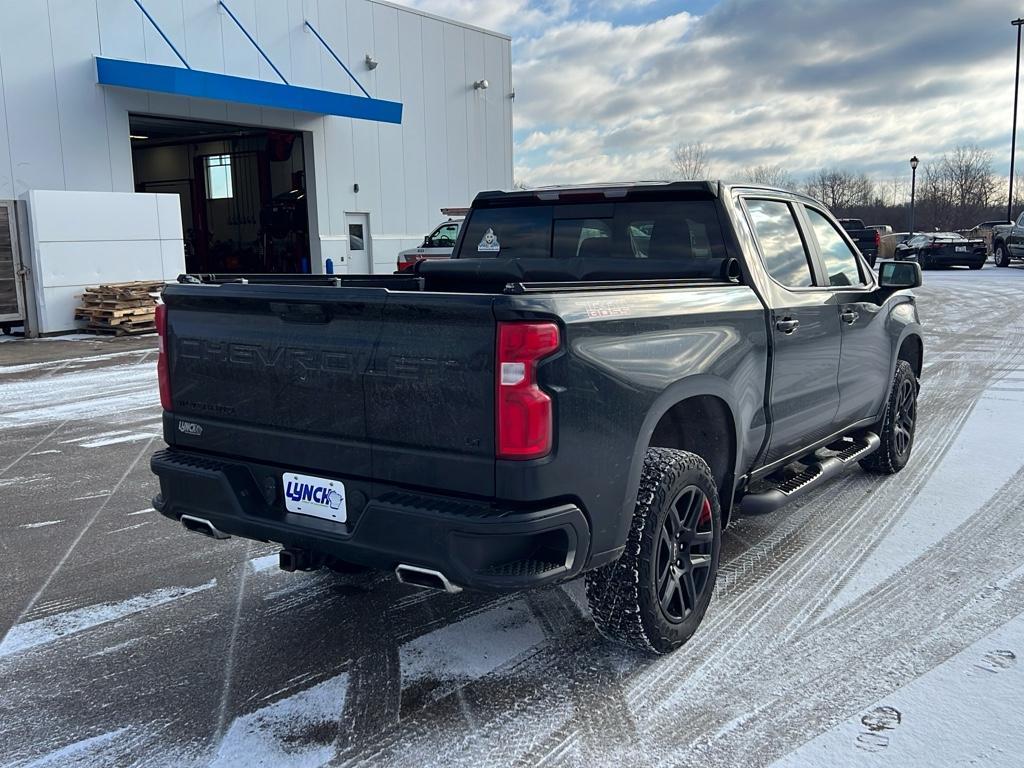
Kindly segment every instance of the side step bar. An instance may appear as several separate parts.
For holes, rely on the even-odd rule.
[[[866,432],[855,440],[849,447],[834,456],[809,465],[803,472],[778,483],[766,490],[743,496],[739,503],[743,515],[760,515],[770,513],[831,479],[845,470],[854,463],[876,451],[880,446],[880,438],[872,432]]]

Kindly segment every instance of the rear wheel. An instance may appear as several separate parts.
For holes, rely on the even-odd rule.
[[[1004,244],[1000,243],[995,246],[993,258],[996,266],[999,267],[1009,267],[1010,263],[1009,253]]]
[[[721,511],[717,491],[709,467],[699,456],[683,451],[653,448],[647,451],[633,518],[623,555],[615,562],[586,574],[586,592],[596,626],[605,637],[636,648],[660,654],[670,652],[688,641],[701,622],[710,602],[717,573],[721,542]]]
[[[906,466],[913,446],[916,424],[918,384],[914,371],[907,361],[899,360],[897,364],[892,387],[886,409],[885,415],[878,429],[881,445],[875,452],[859,462],[867,472],[883,474],[895,474]]]
[[[971,270],[978,270],[982,269],[984,265],[984,261],[979,261],[981,262],[976,262],[969,265]]]

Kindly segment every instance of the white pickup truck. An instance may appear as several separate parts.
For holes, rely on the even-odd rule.
[[[467,212],[468,208],[442,208],[441,213],[449,217],[447,221],[439,225],[429,234],[425,237],[423,243],[418,247],[401,251],[397,258],[397,272],[403,272],[411,270],[418,262],[429,259],[444,258],[450,258],[461,226]]]

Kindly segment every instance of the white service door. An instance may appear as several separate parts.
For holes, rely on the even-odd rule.
[[[372,270],[372,256],[368,214],[362,213],[346,213],[346,223],[348,239],[348,263],[346,273],[351,274],[369,274]]]

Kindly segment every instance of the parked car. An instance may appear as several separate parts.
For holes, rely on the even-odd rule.
[[[916,261],[925,269],[934,267],[967,266],[973,269],[981,269],[986,261],[987,255],[984,241],[980,239],[969,239],[957,233],[949,232],[918,233],[905,242],[895,247],[895,257],[896,261]]]
[[[397,258],[397,272],[411,271],[419,261],[440,258],[449,258],[453,250],[467,209],[442,209],[442,213],[449,216],[448,220],[438,226],[429,234],[425,237],[423,242],[420,246],[400,252]]]
[[[854,242],[873,269],[877,259],[881,236],[879,231],[865,226],[861,219],[838,219],[840,224]]]
[[[1000,224],[993,226],[991,234],[993,259],[997,267],[1010,267],[1011,261],[1024,259],[1024,213],[1022,213],[1015,222],[1007,224]]]
[[[165,290],[158,312],[158,372],[166,448],[150,460],[161,487],[152,504],[164,515],[203,535],[279,542],[284,570],[362,567],[393,571],[401,582],[441,590],[514,590],[562,582],[583,575],[594,620],[606,636],[650,652],[671,652],[694,634],[712,598],[725,527],[739,502],[745,515],[772,512],[855,465],[888,476],[906,466],[913,447],[923,346],[913,288],[922,282],[918,264],[885,262],[877,278],[825,207],[805,196],[776,189],[705,182],[679,182],[478,194],[451,259],[422,262],[416,276],[185,276]]]

